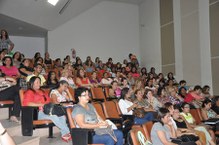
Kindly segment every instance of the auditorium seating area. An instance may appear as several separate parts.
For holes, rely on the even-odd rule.
[[[54,71],[57,81],[66,76],[64,75],[67,71],[69,79],[70,77],[74,83],[69,85],[69,90],[73,97],[73,102],[77,103],[74,97],[74,92],[77,87],[85,86],[89,88],[90,92],[90,101],[94,106],[100,116],[104,119],[109,119],[114,122],[119,129],[123,130],[124,125],[129,118],[122,114],[118,104],[122,89],[127,87],[132,91],[133,96],[136,90],[141,90],[145,99],[148,100],[147,90],[151,90],[154,96],[162,105],[169,101],[177,105],[181,104],[189,93],[193,91],[193,86],[187,86],[185,80],[176,80],[173,73],[164,74],[160,73],[158,74],[153,66],[148,73],[146,67],[140,67],[137,59],[134,54],[129,54],[130,59],[126,65],[119,62],[116,63],[112,61],[102,63],[102,61],[94,62],[90,56],[88,56],[86,61],[82,61],[78,55],[75,62],[71,62],[70,56],[67,56],[61,63],[59,57],[50,64],[46,64],[45,60],[41,62],[35,60],[42,57],[39,56],[35,58],[27,58],[30,62],[29,67],[33,69],[34,63],[40,63],[43,67],[44,72],[40,72],[48,82],[50,78],[49,73]],[[58,140],[52,138],[54,133],[57,135],[58,131],[56,130],[51,120],[37,120],[36,116],[37,112],[34,108],[26,107],[22,105],[22,99],[25,88],[21,89],[19,94],[22,108],[21,118],[21,126],[17,124],[17,128],[21,128],[21,134],[24,136],[35,136],[31,137],[38,141],[36,145],[43,144],[39,142],[39,137],[43,138],[43,136],[49,136],[50,140]],[[139,141],[136,137],[137,132],[141,131],[147,140],[151,141],[150,137],[150,133],[153,122],[147,122],[146,124],[133,126],[130,132],[130,136],[134,145],[140,145]],[[10,115],[11,106],[14,102],[10,100],[0,101],[0,108],[9,108],[9,119]],[[67,117],[71,131],[74,131],[75,126],[72,121],[71,114],[72,109],[67,109]],[[191,112],[197,122],[201,122],[200,113],[194,112],[198,110],[193,109]],[[41,87],[49,93],[52,86],[47,82]],[[207,92],[203,91],[200,95],[207,97],[213,100],[214,96]],[[8,122],[6,115],[8,111],[5,109],[0,109],[4,113],[5,117],[1,117],[4,121],[2,122]],[[185,88],[186,95],[179,91],[181,87]],[[25,80],[25,76],[21,75],[16,77],[17,80],[21,78]],[[85,78],[89,79],[89,82],[82,82]],[[116,88],[113,84],[114,80],[117,83]],[[43,133],[34,133],[40,131],[42,127]],[[84,71],[84,75],[81,75],[80,70]],[[164,93],[159,91],[164,88]],[[20,60],[21,65],[23,65],[22,60]],[[201,99],[197,101],[201,103]],[[103,77],[105,73],[107,76]],[[166,101],[163,99],[167,97]],[[126,84],[124,80],[127,80]],[[13,135],[13,132],[9,132]],[[218,135],[217,131],[215,135]],[[18,66],[18,70],[21,71],[19,68]],[[91,61],[91,63],[87,62]],[[89,85],[85,84],[89,83]]]

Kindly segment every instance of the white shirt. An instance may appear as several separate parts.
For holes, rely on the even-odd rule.
[[[75,86],[75,84],[72,78],[61,77],[60,80],[60,81],[63,80],[67,81],[69,85],[74,86]]]
[[[57,101],[59,102],[63,102],[67,101],[66,97],[67,99],[67,93],[64,91],[60,94],[58,90],[56,89],[55,89],[51,91],[50,96],[51,98],[52,94],[55,94],[57,97]]]
[[[110,85],[113,80],[111,78],[105,79],[104,77],[101,81],[102,84],[105,85]]]
[[[170,117],[170,119],[172,123],[175,130],[177,130],[177,126],[175,121],[174,121],[172,117]]]
[[[120,99],[118,103],[121,111],[123,115],[133,115],[133,111],[131,109],[128,113],[128,108],[134,104],[130,101],[122,99]]]

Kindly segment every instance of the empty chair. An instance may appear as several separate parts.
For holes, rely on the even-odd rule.
[[[94,102],[92,103],[95,108],[97,112],[103,120],[107,120],[106,119],[103,109],[102,105],[98,102]]]
[[[93,87],[91,88],[92,98],[94,101],[104,101],[105,99],[105,97],[102,87],[95,87],[97,88]]]

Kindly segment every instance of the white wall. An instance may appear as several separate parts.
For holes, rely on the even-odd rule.
[[[125,58],[127,58],[130,52],[140,56],[139,45],[139,21],[138,6],[130,4],[113,2],[109,1],[103,1],[80,15],[54,30],[48,33],[48,49],[50,53],[52,58],[58,58],[56,57],[64,58],[67,54],[71,54],[71,48],[75,48],[78,56],[79,56],[84,60],[88,55],[92,56],[93,61],[97,55],[105,62],[109,56],[113,58],[114,62],[121,61]]]
[[[148,70],[152,66],[156,68],[156,72],[161,72],[161,42],[160,37],[161,39],[160,28],[160,21],[159,0],[146,0],[139,6],[140,24],[141,28],[140,29],[140,40],[141,60],[142,66],[146,66]]]
[[[13,51],[15,51],[13,52],[19,51],[25,55],[25,57],[29,58],[33,58],[33,57],[36,52],[40,52],[43,57],[44,57],[45,49],[45,40],[44,38],[36,37],[30,37],[14,36],[10,36],[11,41],[15,44]]]

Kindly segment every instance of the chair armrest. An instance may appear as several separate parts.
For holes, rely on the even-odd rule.
[[[21,123],[22,131],[22,135],[25,136],[32,136],[33,132],[33,119],[34,109],[33,107],[25,106],[26,107],[22,107]]]
[[[134,117],[136,116],[132,115],[121,115],[121,116],[125,122],[125,120],[134,120]]]
[[[104,102],[104,99],[92,98],[93,101],[97,101]]]
[[[107,101],[118,100],[118,98],[116,97],[110,97],[106,98]]]
[[[92,143],[92,137],[94,134],[94,130],[92,129],[76,128],[71,128],[71,133],[73,144],[82,145],[86,145],[90,143]]]

